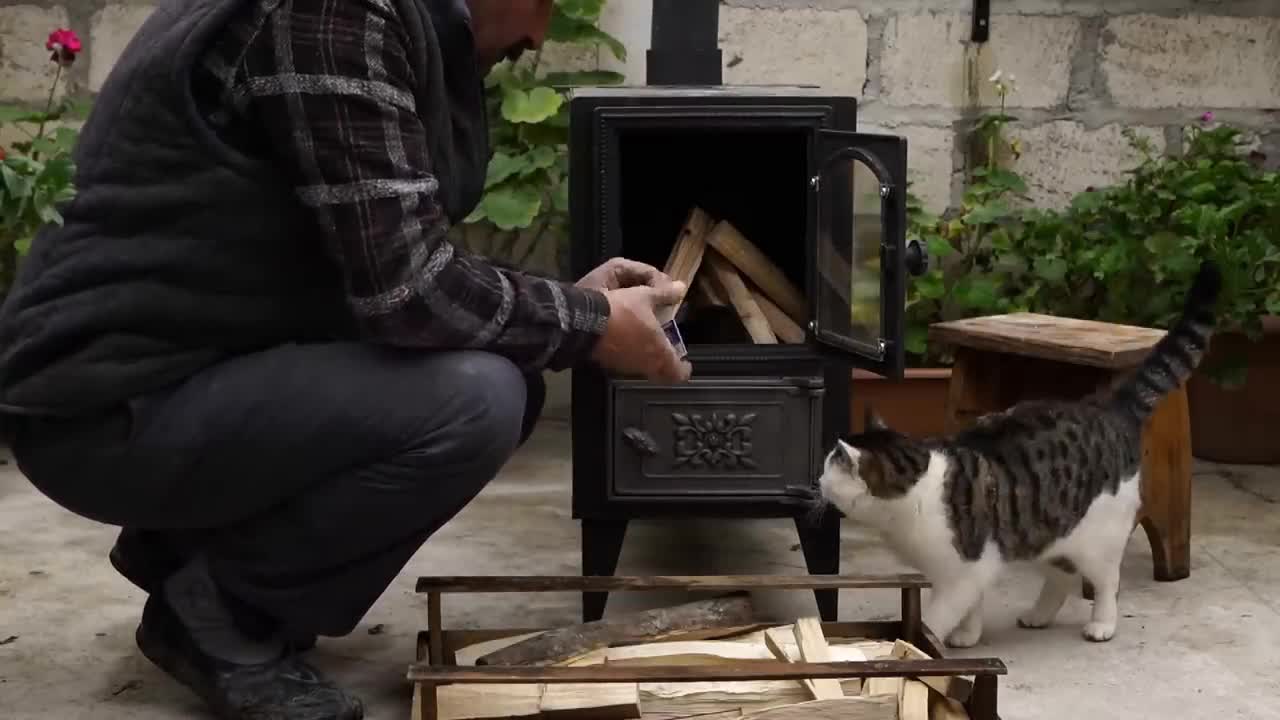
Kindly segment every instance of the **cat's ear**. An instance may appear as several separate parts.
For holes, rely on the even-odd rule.
[[[866,407],[864,415],[864,426],[866,430],[890,430],[889,426],[869,403]]]
[[[837,448],[845,460],[851,462],[853,461],[857,453],[856,449],[841,439],[837,439]]]

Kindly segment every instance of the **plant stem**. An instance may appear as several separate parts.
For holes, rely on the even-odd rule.
[[[36,139],[43,139],[45,124],[51,109],[56,87],[61,75],[63,65],[59,62],[56,67],[55,76],[51,85],[44,112],[44,116],[42,117],[38,127]],[[37,154],[33,152],[33,159]]]

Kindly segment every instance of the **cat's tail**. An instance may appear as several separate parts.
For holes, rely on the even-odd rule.
[[[1156,345],[1135,373],[1115,391],[1112,402],[1114,408],[1140,424],[1146,420],[1163,397],[1185,382],[1198,366],[1206,351],[1216,321],[1215,308],[1222,283],[1220,271],[1213,261],[1205,261],[1199,270],[1185,298],[1182,315],[1165,336]]]

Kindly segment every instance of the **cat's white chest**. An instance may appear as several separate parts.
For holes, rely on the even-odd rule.
[[[960,558],[952,543],[943,494],[949,461],[945,455],[936,451],[931,453],[930,462],[925,472],[911,490],[901,498],[880,503],[878,528],[890,546],[903,560],[927,575],[939,574],[954,566]]]

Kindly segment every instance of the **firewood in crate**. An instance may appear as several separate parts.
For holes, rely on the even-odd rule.
[[[626,683],[548,683],[542,694],[540,708],[542,718],[546,720],[573,720],[578,718],[596,720],[631,720],[642,717],[638,682]]]
[[[894,720],[898,718],[896,697],[887,696],[867,697],[854,696],[833,699],[817,700],[807,702],[781,706],[744,714],[743,719],[760,720]]]
[[[804,324],[808,315],[807,304],[803,295],[776,265],[756,246],[727,221],[720,221],[715,225],[706,239],[707,245],[726,259],[757,286],[796,323]]]
[[[807,663],[823,663],[832,661],[832,655],[828,646],[818,617],[802,617],[795,622],[793,631],[801,660]],[[813,679],[811,687],[816,700],[839,698],[845,696],[839,679]]]
[[[712,251],[705,254],[704,263],[721,291],[728,297],[729,301],[739,316],[753,342],[760,344],[777,344],[777,338],[770,326],[765,315],[738,273],[730,263],[716,252]]]
[[[965,702],[969,698],[968,685],[960,682],[958,678],[945,676],[925,676],[915,678],[937,692],[960,702]],[[933,658],[909,642],[899,639],[894,644],[888,655],[888,659],[903,660],[929,660]]]
[[[899,702],[899,720],[930,720],[930,687],[916,680],[907,679],[903,684]]]
[[[749,593],[735,592],[717,598],[639,612],[549,630],[478,658],[476,665],[529,665],[550,664],[570,659],[619,642],[642,640],[655,641],[677,633],[704,628],[741,626],[757,622]]]

